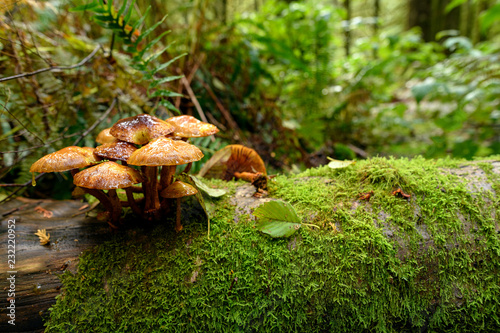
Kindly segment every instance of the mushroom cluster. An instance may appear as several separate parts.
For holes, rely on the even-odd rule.
[[[171,200],[176,199],[177,203],[176,231],[182,230],[180,219],[180,199],[185,196],[193,195],[198,191],[189,184],[173,181],[177,165],[187,165],[183,172],[188,172],[193,162],[200,160],[204,156],[200,149],[186,141],[190,138],[209,136],[218,132],[217,127],[187,115],[174,117],[164,120],[145,114],[119,120],[110,128],[103,130],[95,140],[102,145],[95,148],[70,146],[45,156],[40,159],[31,166],[30,172],[36,173],[71,171],[74,179],[74,184],[95,197],[102,203],[108,215],[108,223],[112,229],[119,229],[122,207],[130,207],[135,214],[147,220],[159,220],[165,217]],[[127,200],[120,200],[116,190],[124,190]],[[136,199],[133,194],[139,192],[144,197]],[[134,186],[142,182],[142,187]]]

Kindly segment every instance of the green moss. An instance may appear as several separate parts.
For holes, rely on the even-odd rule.
[[[185,221],[185,232],[174,234],[170,221],[152,231],[133,230],[117,236],[81,257],[78,273],[63,275],[64,291],[54,306],[47,324],[47,332],[89,331],[96,332],[135,332],[140,331],[167,332],[362,332],[397,332],[426,330],[445,332],[468,331],[494,331],[500,329],[500,277],[500,238],[497,231],[499,199],[492,194],[479,195],[468,192],[467,181],[444,170],[472,163],[452,160],[398,159],[375,158],[344,169],[316,168],[295,176],[277,176],[270,184],[270,196],[290,202],[305,222],[317,224],[320,229],[305,227],[289,239],[272,239],[255,231],[253,222],[246,216],[240,216],[238,224],[233,221],[234,208],[227,197],[214,202],[215,206],[210,240],[203,220]],[[239,184],[214,181],[210,185],[225,186],[232,195]],[[390,194],[397,187],[411,195],[410,201]],[[359,194],[374,191],[370,201],[358,200]]]

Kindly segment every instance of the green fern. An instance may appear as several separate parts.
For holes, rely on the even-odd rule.
[[[95,0],[90,3],[73,8],[71,11],[76,12],[84,11],[94,13],[93,20],[102,27],[113,31],[116,36],[122,39],[126,51],[132,54],[131,63],[131,67],[144,73],[144,79],[148,81],[148,98],[159,98],[158,104],[163,106],[173,111],[180,112],[167,98],[176,97],[182,97],[183,95],[161,88],[163,84],[182,78],[182,76],[175,76],[157,77],[158,73],[166,69],[175,61],[187,54],[182,54],[164,63],[157,65],[152,69],[150,65],[153,61],[157,59],[170,48],[172,43],[154,52],[154,46],[164,38],[170,31],[164,31],[155,38],[143,46],[141,42],[156,29],[166,20],[167,16],[165,16],[151,27],[142,32],[139,29],[151,9],[150,5],[143,15],[136,21],[132,22],[133,7],[135,0],[130,1],[126,0],[122,3],[118,10],[115,9],[113,0]]]

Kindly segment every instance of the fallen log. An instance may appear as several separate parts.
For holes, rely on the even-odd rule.
[[[183,232],[175,233],[172,219],[153,229],[134,228],[112,236],[104,230],[88,235],[88,244],[101,244],[80,256],[78,270],[68,270],[62,277],[62,292],[48,319],[46,332],[91,331],[198,331],[202,332],[267,331],[339,332],[436,331],[446,332],[493,331],[500,329],[500,225],[499,220],[500,160],[468,161],[375,158],[341,169],[317,168],[292,176],[278,176],[269,182],[269,198],[254,198],[252,187],[238,182],[211,181],[208,185],[227,188],[230,193],[219,200],[207,198],[209,209],[212,213],[210,237],[200,208],[186,201],[183,207]],[[292,237],[275,239],[256,231],[252,211],[263,202],[278,199],[293,204],[303,222],[320,227],[313,229],[304,224]],[[40,262],[54,250],[38,249]],[[39,272],[41,267],[32,269],[20,264],[18,271]],[[2,242],[6,244],[5,221],[2,225]],[[29,300],[35,306],[43,302],[41,297]],[[27,273],[18,282],[31,281]],[[102,235],[109,235],[109,241],[102,242]],[[82,224],[104,225],[84,220]],[[24,320],[16,315],[16,326]],[[8,303],[1,303],[2,312]]]

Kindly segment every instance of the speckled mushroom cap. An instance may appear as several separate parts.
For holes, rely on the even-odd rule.
[[[60,150],[47,155],[41,158],[33,164],[30,169],[30,172],[38,172],[42,173],[55,172],[61,172],[89,166],[95,164],[98,160],[93,153],[94,148],[88,147],[69,146]]]
[[[144,181],[144,179],[138,171],[129,167],[121,165],[115,162],[104,162],[84,170],[78,173],[74,176],[74,184],[80,187],[92,189],[99,189],[104,190],[125,188]]]
[[[104,144],[117,142],[118,140],[118,139],[110,134],[110,128],[106,128],[99,133],[95,141],[100,144]]]
[[[172,124],[175,128],[174,132],[171,135],[173,136],[186,138],[197,137],[203,137],[213,135],[220,131],[215,125],[203,122],[191,116],[187,115],[182,115],[166,119],[166,122]]]
[[[170,185],[161,192],[160,195],[165,198],[179,198],[187,196],[195,195],[198,191],[196,188],[186,183],[180,181],[176,181]]]
[[[189,163],[200,160],[204,156],[200,149],[195,146],[183,141],[178,141],[167,138],[157,138],[134,152],[126,162],[131,165],[144,166],[180,165]]]
[[[255,173],[259,172],[266,176],[266,170],[265,165],[262,159],[256,151],[242,145],[228,145],[216,153],[208,160],[200,171],[198,175],[207,178],[214,178],[226,180],[233,180],[235,172],[248,172]]]
[[[94,149],[94,154],[102,158],[107,159],[111,159],[125,161],[129,158],[132,153],[137,149],[134,144],[122,141],[117,141],[119,142],[104,144],[99,146]]]
[[[110,130],[110,134],[120,140],[140,145],[143,145],[156,138],[166,136],[174,131],[174,126],[153,116],[145,114],[135,116],[122,119],[113,125]]]

